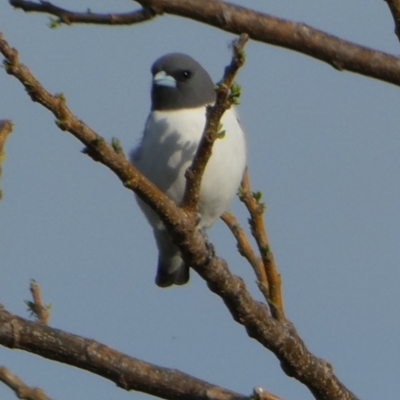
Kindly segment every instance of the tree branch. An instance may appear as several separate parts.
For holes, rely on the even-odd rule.
[[[395,26],[395,32],[400,42],[400,0],[383,0],[387,3],[392,14]]]
[[[66,105],[66,100],[63,94],[52,95],[45,90],[25,65],[19,63],[18,52],[7,43],[0,32],[0,51],[5,58],[4,65],[7,73],[16,77],[22,84],[33,101],[39,103],[53,113],[56,118],[56,124],[61,130],[69,132],[88,147],[84,151],[111,169],[120,179],[127,188],[137,193],[141,199],[151,205],[154,209],[163,219],[167,226],[179,226],[184,230],[191,226],[190,221],[195,218],[190,218],[177,207],[175,203],[166,196],[131,165],[122,152],[113,148],[100,136],[82,121],[75,117]]]
[[[281,362],[282,367],[287,374],[305,384],[318,400],[354,400],[358,399],[335,376],[329,363],[311,354],[297,333],[294,326],[287,320],[280,322],[270,317],[267,307],[252,298],[242,279],[231,274],[224,260],[214,256],[210,257],[203,235],[196,230],[194,214],[189,215],[161,192],[138,172],[126,159],[122,152],[110,146],[88,126],[73,115],[66,105],[64,95],[53,96],[36,80],[27,67],[19,63],[17,51],[11,48],[0,34],[0,51],[5,58],[5,68],[8,73],[16,77],[23,85],[33,101],[37,101],[52,112],[57,118],[56,122],[60,129],[68,131],[86,145],[95,159],[108,167],[119,177],[126,187],[137,193],[139,197],[155,210],[168,228],[176,243],[180,248],[186,262],[205,280],[212,291],[221,297],[236,321],[244,326],[249,336],[257,340],[265,347],[273,352]],[[18,331],[14,341],[5,343],[10,347],[19,340],[23,332]],[[0,336],[4,325],[0,323]],[[48,329],[45,325],[41,329]]]
[[[285,320],[281,288],[281,280],[274,259],[264,225],[263,216],[265,205],[261,201],[261,193],[252,193],[248,174],[248,170],[246,170],[243,176],[242,183],[239,195],[240,200],[245,204],[250,214],[250,219],[249,221],[252,234],[256,241],[260,252],[268,282],[269,296],[268,303],[271,309],[272,316],[281,322]]]
[[[296,23],[238,6],[219,0],[204,0],[200,2],[196,0],[135,0],[143,6],[151,8],[159,14],[166,13],[186,17],[221,29],[236,34],[247,33],[251,39],[293,50],[326,62],[338,70],[346,70],[398,85],[400,85],[400,59],[396,57],[346,41],[302,23]]]
[[[248,35],[242,34],[238,40],[234,41],[233,46],[233,53],[230,65],[226,67],[224,75],[221,81],[216,87],[217,96],[216,103],[212,106],[208,106],[206,114],[207,116],[203,134],[191,165],[187,170],[185,175],[186,179],[186,186],[184,196],[181,206],[191,212],[195,212],[200,198],[200,189],[202,177],[209,159],[211,157],[213,144],[220,136],[220,121],[225,111],[228,110],[237,99],[239,93],[232,93],[232,87],[234,79],[239,69],[244,63],[244,54],[243,49],[248,40]]]
[[[239,224],[237,220],[233,214],[229,212],[225,212],[221,217],[222,221],[226,224],[233,234],[236,240],[239,253],[247,260],[252,267],[256,275],[258,283],[258,286],[264,297],[267,302],[270,297],[268,287],[268,281],[264,265],[261,259],[257,257],[244,231]]]
[[[8,136],[12,131],[12,122],[9,120],[0,120],[0,179],[2,174],[2,169],[1,165],[5,157],[4,149],[5,143],[8,137]],[[0,189],[0,201],[2,197],[2,192]]]
[[[180,400],[186,400],[189,392],[192,400],[250,400],[248,397],[198,379],[174,369],[163,368],[126,355],[96,341],[61,331],[36,322],[29,321],[9,313],[0,304],[0,344],[6,347],[24,350],[41,356],[86,370],[110,380],[125,390],[135,390],[166,399]]]
[[[33,302],[29,301],[25,301],[28,306],[31,313],[43,324],[47,325],[50,315],[49,310],[49,306],[43,305],[41,298],[40,288],[36,281],[32,279],[30,283],[30,290],[33,298]]]
[[[30,387],[25,384],[19,377],[11,373],[8,369],[4,367],[0,367],[0,380],[14,391],[16,395],[19,399],[30,400],[51,400],[44,392],[42,389],[35,387]]]
[[[150,9],[146,8],[127,13],[115,13],[103,14],[93,13],[89,10],[88,12],[73,12],[54,5],[47,1],[41,1],[38,3],[30,1],[20,0],[10,0],[10,5],[16,8],[19,8],[26,12],[37,12],[50,14],[55,16],[58,18],[57,23],[59,24],[64,23],[68,25],[75,23],[95,24],[104,25],[130,25],[147,21],[155,17],[156,14]]]
[[[325,62],[340,71],[345,70],[400,86],[400,58],[344,40],[304,24],[293,22],[218,0],[136,0],[145,10],[149,10],[152,18],[154,13],[160,15],[164,13],[180,16],[204,23],[234,34],[247,33],[251,39],[293,50]],[[40,3],[21,0],[10,0],[10,4],[26,11],[33,11],[58,15],[49,11]],[[114,14],[113,19],[120,19],[123,24],[124,14]],[[398,0],[386,0],[390,6],[396,4]],[[96,17],[90,17],[86,14],[91,23],[95,23]],[[92,14],[101,19],[100,14]],[[125,23],[130,24],[128,17]],[[82,15],[82,22],[84,22],[84,15]],[[138,22],[135,19],[132,23]],[[75,22],[70,19],[70,23]]]
[[[255,387],[253,391],[253,397],[252,395],[253,400],[283,400],[283,399],[273,394],[266,391],[261,387],[257,386],[259,387]]]

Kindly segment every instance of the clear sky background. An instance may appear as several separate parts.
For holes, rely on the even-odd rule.
[[[239,113],[247,134],[249,166],[253,188],[264,193],[268,234],[282,276],[286,312],[313,353],[331,362],[338,377],[362,399],[397,399],[400,392],[400,244],[400,134],[400,88],[347,72],[339,72],[324,63],[290,51],[251,41],[246,47],[247,61],[237,80],[243,87]],[[45,302],[53,304],[50,326],[100,341],[130,355],[165,367],[176,368],[202,379],[248,395],[257,384],[285,399],[308,400],[313,396],[300,383],[284,375],[275,356],[245,334],[243,327],[234,322],[220,299],[208,290],[203,280],[193,272],[189,285],[162,290],[154,285],[157,254],[152,234],[130,193],[108,169],[81,153],[82,145],[69,134],[58,130],[50,113],[27,97],[20,83],[1,70],[0,75],[0,119],[12,119],[16,126],[6,145],[6,159],[0,184],[5,196],[0,204],[0,300],[10,312],[28,317],[23,299],[30,299],[29,282],[32,277],[39,282]],[[235,36],[183,18],[164,16],[143,24],[127,27],[73,26],[50,30],[47,16],[16,11],[4,0],[0,6],[0,28],[11,45],[19,50],[20,58],[51,93],[63,92],[72,111],[108,140],[118,136],[126,153],[138,143],[150,108],[150,66],[157,57],[175,51],[190,54],[208,70],[215,81],[219,80],[231,56],[227,46]],[[385,1],[362,0],[248,1],[235,2],[273,15],[305,23],[351,41],[394,54],[400,54],[391,16]],[[41,386],[51,398],[59,400],[80,399],[149,399],[146,394],[122,391],[111,382],[90,373],[19,351],[0,348],[0,362],[30,385]],[[261,300],[251,269],[236,251],[235,242],[221,221],[209,232],[218,254],[228,261],[234,273],[241,275],[254,295]],[[126,0],[65,0],[55,3],[81,12],[89,7],[93,12],[130,11],[137,5]],[[245,226],[247,216],[238,200],[231,207]],[[0,384],[0,399],[16,399],[8,388]]]

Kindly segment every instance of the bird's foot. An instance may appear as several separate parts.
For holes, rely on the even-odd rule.
[[[206,259],[204,262],[204,264],[206,264],[211,261],[211,259],[215,257],[216,253],[215,248],[211,241],[209,239],[205,229],[204,228],[200,228],[199,231],[202,235],[204,239],[208,252]]]
[[[199,226],[200,223],[202,218],[201,214],[197,212],[196,215],[196,227]],[[201,228],[198,230],[202,230]]]

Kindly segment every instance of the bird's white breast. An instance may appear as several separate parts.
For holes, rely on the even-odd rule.
[[[186,110],[166,111],[152,111],[148,118],[142,142],[134,154],[132,161],[137,168],[173,200],[179,204],[183,197],[186,181],[184,175],[191,163],[202,135],[206,121],[205,106]],[[246,163],[246,149],[244,135],[233,108],[224,113],[221,121],[222,129],[226,131],[225,136],[215,142],[211,156],[202,179],[199,212],[202,217],[200,226],[209,227],[226,209],[237,191]]]

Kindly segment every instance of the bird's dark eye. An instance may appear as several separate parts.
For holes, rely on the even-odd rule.
[[[191,75],[192,74],[191,71],[187,70],[183,70],[182,73],[181,72],[183,78],[188,79]]]

